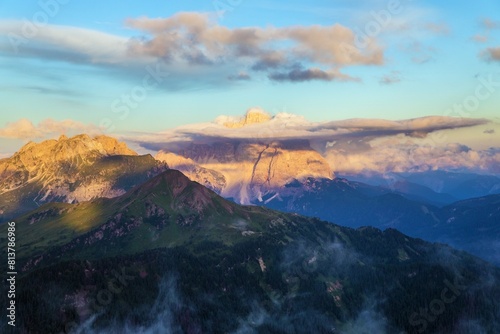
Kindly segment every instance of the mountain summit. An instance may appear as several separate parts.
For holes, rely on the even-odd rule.
[[[123,193],[131,187],[168,168],[166,164],[155,161],[150,155],[140,156],[125,144],[107,136],[99,136],[93,137],[83,134],[68,138],[63,135],[57,140],[47,140],[40,143],[29,142],[10,158],[0,160],[0,221],[34,208],[46,202],[56,201],[65,202],[78,202],[87,200],[97,197],[114,197]]]
[[[248,204],[255,199],[260,199],[270,192],[274,193],[278,190],[294,180],[301,180],[309,177],[329,179],[333,179],[333,172],[328,163],[319,153],[312,149],[307,141],[295,141],[263,143],[241,141],[243,142],[218,142],[210,144],[191,144],[173,155],[161,151],[156,158],[174,165],[192,179],[203,184],[214,184],[217,179],[219,181],[217,187],[210,187],[226,198],[231,198],[239,203]],[[183,163],[178,163],[181,156],[185,159]],[[207,173],[211,175],[210,180],[206,178]]]
[[[259,108],[252,108],[247,111],[244,117],[236,121],[227,121],[222,124],[228,128],[240,128],[249,125],[254,124],[258,124],[267,122],[272,119],[271,115]]]

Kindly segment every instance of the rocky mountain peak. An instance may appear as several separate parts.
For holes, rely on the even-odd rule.
[[[82,166],[91,164],[99,158],[117,155],[124,155],[137,156],[137,153],[127,147],[125,143],[119,142],[113,138],[105,136],[98,136],[93,138],[85,134],[82,134],[69,138],[64,135],[60,136],[58,140],[53,139],[44,141],[39,143],[30,142],[25,145],[16,153],[11,158],[5,159],[0,162],[0,193],[10,190],[31,180],[45,176],[45,178],[51,178],[65,172],[62,168],[66,170],[71,169],[77,169]]]
[[[107,136],[90,137],[86,133],[69,138],[63,135],[56,139],[46,140],[40,143],[30,142],[25,145],[16,153],[12,157],[0,160],[0,221],[2,221],[2,213],[6,217],[23,212],[31,207],[36,207],[48,201],[77,202],[88,200],[97,197],[115,197],[124,193],[140,182],[144,181],[168,168],[167,164],[157,161],[149,155],[140,156],[125,144]],[[15,205],[16,201],[23,201],[23,207]]]
[[[226,127],[231,128],[240,128],[249,125],[254,124],[258,124],[267,122],[272,119],[272,116],[267,113],[259,108],[252,108],[247,111],[244,117],[237,121],[229,121],[222,124]]]
[[[84,159],[88,157],[118,155],[137,155],[136,152],[128,148],[126,144],[118,141],[114,138],[103,135],[97,136],[93,138],[85,134],[82,134],[69,138],[62,134],[58,140],[46,140],[40,143],[29,142],[18,151],[12,158],[21,160],[26,167],[34,163],[57,161],[71,159],[77,157]]]
[[[171,152],[165,151],[160,151],[155,157],[155,159],[167,163],[170,168],[182,171],[189,179],[195,181],[220,194],[226,185],[226,180],[223,174],[214,170],[208,169],[200,166],[193,160]]]
[[[170,156],[170,160],[165,160],[171,167],[179,169],[193,180],[199,181],[190,175],[194,163],[199,167],[216,172],[222,175],[225,181],[221,191],[216,191],[224,197],[231,198],[240,203],[248,204],[255,198],[260,198],[269,191],[275,191],[295,179],[299,180],[310,177],[330,179],[334,177],[333,172],[327,161],[317,152],[311,148],[306,141],[289,141],[287,142],[274,142],[270,144],[242,142],[238,143],[220,142],[209,144],[192,144],[177,153],[185,159],[175,167],[171,161],[182,161],[177,157]],[[168,159],[168,155],[163,155],[164,158]]]

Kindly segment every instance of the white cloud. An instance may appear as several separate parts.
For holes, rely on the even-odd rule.
[[[45,25],[36,25],[27,21],[10,21],[0,21],[0,37],[4,37],[0,40],[0,51],[4,53],[25,56],[31,56],[76,62],[80,63],[103,64],[117,64],[132,60],[128,54],[128,39],[126,38],[104,33],[98,31],[67,26]]]
[[[439,116],[433,116],[397,121],[378,119],[352,119],[337,121],[316,123],[308,121],[304,117],[287,113],[279,113],[263,123],[248,125],[242,128],[234,129],[223,125],[229,121],[235,121],[234,117],[228,116],[219,116],[214,122],[185,125],[165,132],[153,135],[151,139],[155,139],[161,142],[167,139],[172,142],[190,140],[190,138],[202,138],[208,141],[212,141],[220,138],[254,140],[282,140],[305,139],[309,140],[320,139],[331,140],[336,138],[379,137],[401,133],[410,136],[420,137],[430,132],[446,129],[466,127],[487,123],[487,120],[481,119],[460,118]],[[253,108],[249,111],[261,110]]]
[[[368,150],[361,152],[352,152],[344,148],[338,149],[334,148],[328,151],[325,156],[334,171],[342,173],[352,173],[375,172],[381,173],[435,170],[439,169],[450,170],[470,170],[491,173],[499,173],[500,153],[493,150],[475,151],[464,145],[453,143],[440,146],[429,145],[415,141],[406,142],[400,139],[396,144],[392,138],[375,143],[372,142]]]
[[[473,169],[485,172],[499,173],[500,152],[493,150],[474,150],[463,144],[455,142],[456,138],[450,134],[460,129],[472,127],[479,128],[476,132],[484,136],[482,125],[488,124],[488,120],[434,116],[398,121],[378,119],[353,119],[318,123],[310,122],[303,117],[285,113],[280,113],[269,118],[264,117],[262,123],[254,123],[237,128],[228,128],[224,124],[241,123],[241,119],[222,115],[213,122],[187,125],[157,134],[150,134],[127,139],[136,142],[150,150],[164,150],[177,152],[194,142],[208,144],[219,142],[252,142],[269,143],[277,141],[284,143],[296,141],[309,141],[310,145],[327,159],[334,171],[345,173],[354,173],[372,171],[383,173],[393,171],[425,170],[441,168],[448,169]],[[265,112],[254,108],[251,112]]]

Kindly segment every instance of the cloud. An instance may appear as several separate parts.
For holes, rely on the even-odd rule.
[[[495,21],[489,18],[484,18],[480,21],[480,25],[483,30],[483,32],[472,37],[473,40],[478,43],[487,43],[490,39],[490,35],[492,30],[500,29],[500,21]],[[480,57],[488,61],[500,61],[500,47],[491,47],[484,50],[480,53]]]
[[[394,71],[389,74],[385,75],[380,79],[379,83],[384,85],[388,85],[401,82],[400,72],[396,71]]]
[[[228,78],[229,80],[236,81],[246,81],[251,80],[251,76],[247,73],[245,72],[241,72],[236,75],[229,75]]]
[[[488,36],[483,35],[479,34],[477,34],[472,37],[472,40],[478,43],[484,43],[488,42]]]
[[[450,169],[463,169],[495,173],[500,173],[500,152],[493,150],[478,151],[454,141],[451,131],[486,124],[490,121],[478,119],[432,116],[398,121],[378,119],[353,119],[329,122],[311,122],[301,116],[285,113],[279,113],[275,115],[250,115],[240,119],[229,116],[221,116],[212,122],[187,125],[159,133],[139,135],[122,139],[134,142],[144,148],[154,151],[164,150],[178,153],[194,143],[209,145],[222,142],[235,147],[242,143],[256,143],[267,144],[278,142],[292,151],[295,147],[311,147],[326,158],[333,171],[344,173],[360,173],[371,171],[382,173],[417,170]],[[265,113],[262,109],[250,109],[251,113]],[[227,124],[242,124],[238,128]],[[484,128],[476,131],[483,132]]]
[[[490,61],[499,61],[500,63],[500,47],[491,47],[493,48],[488,48],[481,53],[482,57],[487,60]]]
[[[243,140],[258,142],[287,141],[294,141],[298,140],[324,143],[335,140],[350,140],[369,139],[400,134],[410,137],[424,137],[429,133],[441,130],[467,127],[487,123],[484,119],[459,118],[434,116],[398,121],[391,121],[379,119],[353,119],[340,121],[316,123],[310,122],[301,116],[285,113],[280,113],[271,117],[262,117],[263,122],[251,124],[237,128],[229,127],[225,125],[236,121],[232,116],[220,116],[213,122],[186,125],[160,133],[139,135],[128,138],[151,150],[165,149],[174,152],[182,147],[194,142],[213,143],[219,141],[239,141]],[[253,108],[249,111],[260,110],[257,108]]]
[[[117,64],[131,59],[127,56],[128,40],[129,39],[93,30],[79,28],[67,26],[41,25],[28,24],[27,21],[13,21],[0,21],[0,52],[14,55],[66,61],[75,63],[96,64]]]
[[[488,30],[500,29],[500,21],[495,21],[489,18],[483,18],[480,23],[483,28],[483,29]]]
[[[106,327],[98,329],[100,333],[140,333],[147,334],[164,333],[169,334],[182,332],[182,328],[177,319],[183,308],[188,306],[184,300],[178,285],[178,280],[177,276],[173,275],[164,278],[160,281],[158,294],[154,303],[143,320],[145,324],[139,325],[130,319],[120,319],[116,318],[110,319],[106,322]],[[95,333],[98,320],[102,318],[102,314],[95,314],[78,327],[72,330],[72,333],[80,334],[87,333]],[[195,323],[191,328],[195,333],[200,331]],[[192,312],[195,310],[190,304]]]
[[[401,172],[419,172],[433,170],[450,170],[471,171],[493,173],[499,174],[500,153],[493,150],[476,151],[464,145],[454,143],[438,146],[426,143],[420,139],[404,140],[400,137],[394,137],[369,142],[369,149],[359,152],[349,150],[349,146],[345,147],[333,147],[325,153],[326,158],[334,171],[341,173],[354,174],[372,172],[382,173]]]
[[[410,137],[424,137],[429,133],[441,130],[469,127],[489,122],[484,119],[461,118],[438,116],[433,116],[397,121],[378,119],[351,119],[339,121],[315,123],[307,120],[302,116],[286,113],[279,113],[271,117],[260,108],[250,108],[244,119],[255,118],[260,120],[256,122],[248,122],[245,126],[236,128],[227,126],[227,124],[240,121],[230,116],[219,116],[214,122],[185,125],[163,132],[152,134],[146,134],[129,138],[140,143],[164,145],[167,150],[169,146],[176,146],[183,143],[199,142],[210,143],[223,140],[271,141],[284,141],[307,140],[330,141],[338,139],[345,139],[352,140],[366,138],[375,138],[400,134]],[[252,114],[263,113],[265,117],[258,117]]]
[[[352,30],[338,24],[330,26],[299,26],[279,28],[269,26],[265,28],[257,27],[236,28],[232,29],[219,25],[211,19],[209,14],[183,12],[167,18],[155,19],[144,17],[126,20],[126,26],[144,31],[145,35],[135,41],[132,49],[138,54],[145,54],[170,59],[185,60],[190,61],[192,55],[197,55],[207,59],[211,63],[225,62],[237,59],[244,59],[253,64],[253,69],[262,69],[290,64],[308,62],[330,66],[367,65],[383,64],[383,50],[372,41],[370,49],[364,52],[354,47],[355,34]],[[353,46],[350,50],[345,49],[349,45]]]
[[[342,326],[341,332],[345,334],[369,333],[376,334],[380,334],[387,333],[387,318],[380,312],[376,311],[375,306],[370,305],[370,306],[363,309],[354,320],[352,320]]]
[[[401,50],[411,55],[411,61],[417,64],[422,64],[427,63],[433,59],[436,52],[435,48],[426,45],[419,41],[415,40],[407,44],[402,46]]]
[[[449,35],[450,31],[449,27],[446,24],[442,23],[428,23],[424,25],[424,29],[434,34],[435,35]]]
[[[280,27],[253,27],[231,28],[220,25],[213,14],[193,12],[181,12],[165,18],[152,18],[144,17],[125,19],[125,27],[133,29],[134,37],[127,38],[97,31],[66,26],[47,25],[31,26],[32,33],[27,34],[26,21],[0,21],[0,53],[18,57],[29,57],[92,65],[132,72],[138,68],[160,61],[169,66],[173,73],[181,77],[186,74],[193,75],[193,66],[197,67],[197,75],[218,76],[222,80],[247,80],[251,78],[250,72],[261,72],[270,79],[279,82],[284,81],[301,82],[313,80],[332,81],[345,81],[352,80],[349,75],[341,72],[345,68],[352,66],[384,65],[384,51],[375,39],[368,39],[366,47],[358,48],[355,43],[356,35],[352,30],[339,24],[324,26],[320,25]],[[247,76],[233,75],[240,72],[248,73]]]
[[[339,128],[351,130],[353,135],[361,134],[365,136],[369,134],[377,136],[382,136],[402,133],[406,135],[410,135],[417,133],[428,133],[440,130],[460,128],[473,126],[488,123],[486,119],[479,119],[437,116],[427,116],[413,119],[394,121],[379,119],[351,119],[326,123],[322,125],[325,128]]]
[[[328,81],[359,81],[359,79],[353,78],[347,75],[345,75],[334,70],[330,71],[324,71],[320,69],[316,68],[312,68],[308,69],[294,69],[288,72],[284,72],[272,73],[268,76],[271,80],[276,81],[282,81],[299,82],[315,80]]]
[[[67,97],[70,96],[79,96],[80,94],[70,89],[54,87],[56,88],[53,88],[44,86],[34,85],[27,85],[23,86],[19,86],[18,88],[13,88],[12,86],[8,87],[3,87],[1,88],[12,90],[22,90],[32,92],[36,92],[41,94],[54,95],[59,95]]]
[[[370,33],[366,28],[375,23],[380,24],[381,28],[378,38],[391,48],[397,49],[408,57],[416,64],[423,64],[427,63],[434,58],[442,46],[438,41],[439,38],[448,37],[451,33],[451,29],[434,10],[416,4],[400,3],[402,10],[404,6],[404,10],[396,15],[389,16],[387,20],[383,20],[383,15],[377,18],[374,11],[368,12],[359,15],[365,18],[357,24],[361,29],[354,30],[366,35]],[[379,5],[383,6],[389,3],[380,1]]]
[[[0,138],[19,139],[27,139],[44,138],[52,136],[58,136],[66,133],[99,133],[99,129],[92,125],[88,125],[72,120],[57,121],[52,119],[44,119],[35,126],[30,120],[23,118],[15,122],[8,123],[2,128],[0,128]]]

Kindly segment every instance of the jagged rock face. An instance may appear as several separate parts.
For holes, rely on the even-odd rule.
[[[324,178],[331,179],[333,175],[331,168],[323,157],[317,152],[310,148],[309,144],[305,142],[289,142],[285,144],[276,142],[266,144],[258,143],[232,143],[224,142],[212,144],[193,144],[179,152],[180,155],[193,161],[201,167],[219,172],[225,177],[227,184],[220,193],[223,197],[232,198],[240,203],[247,204],[256,199],[259,200],[270,191],[275,191],[284,186],[295,179],[303,179],[307,177]]]
[[[153,159],[150,155],[144,156],[139,156],[124,143],[119,142],[114,138],[99,136],[92,138],[87,135],[80,135],[70,138],[62,136],[57,140],[49,140],[39,143],[28,143],[10,158],[0,160],[0,220],[6,219],[14,214],[19,214],[39,205],[49,201],[78,202],[98,197],[114,197],[122,194],[130,188],[167,169],[167,165]]]
[[[268,113],[256,108],[254,108],[249,110],[243,118],[237,121],[232,121],[224,122],[223,125],[228,128],[240,128],[249,125],[254,124],[258,124],[263,123],[269,121],[272,117]]]
[[[61,175],[68,174],[68,171],[74,169],[79,166],[91,163],[100,157],[114,155],[137,155],[137,153],[131,150],[123,143],[118,142],[116,139],[104,136],[100,136],[92,138],[84,134],[69,138],[63,135],[57,140],[49,140],[39,143],[30,142],[24,146],[10,158],[1,160],[0,163],[0,194],[14,189],[38,178],[41,178],[49,173],[56,177]]]
[[[219,194],[220,194],[226,185],[226,180],[223,174],[216,171],[201,167],[193,160],[170,152],[160,151],[154,158],[158,160],[167,163],[169,167],[180,171],[190,179],[199,183]]]

